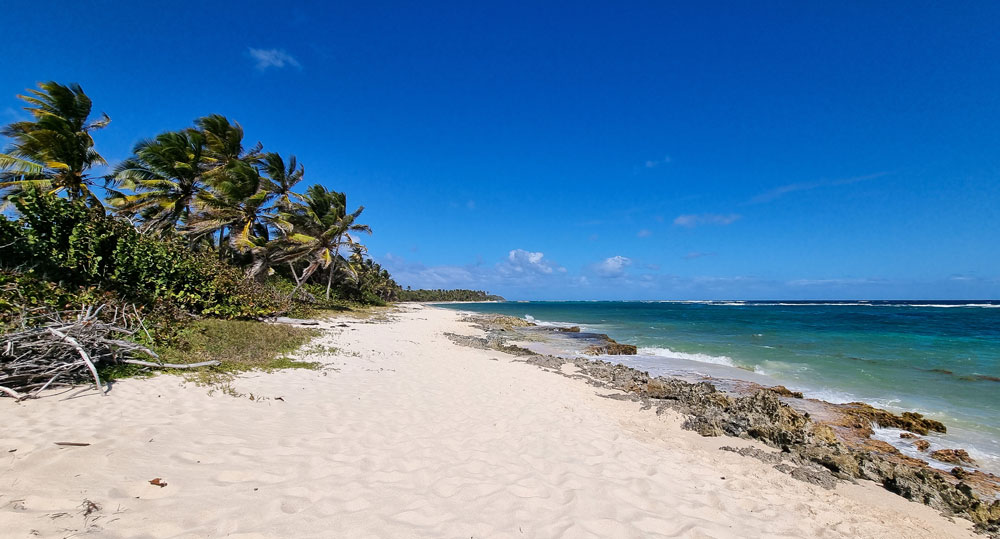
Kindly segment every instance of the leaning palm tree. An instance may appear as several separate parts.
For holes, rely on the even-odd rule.
[[[230,122],[225,116],[214,114],[195,120],[195,127],[204,135],[208,150],[206,154],[210,165],[209,169],[221,169],[237,161],[243,161],[249,163],[255,163],[260,159],[262,146],[260,142],[249,149],[245,149],[243,145],[244,130],[239,123]]]
[[[293,191],[294,187],[304,178],[304,167],[298,163],[295,156],[290,156],[287,165],[284,160],[279,154],[271,152],[263,155],[260,161],[262,171],[268,176],[267,188],[276,198],[274,206],[284,213],[292,210],[294,202],[305,200],[302,196]]]
[[[70,199],[83,199],[96,206],[101,205],[100,199],[91,191],[93,181],[87,172],[95,166],[107,165],[106,161],[95,149],[91,132],[107,126],[111,119],[103,112],[99,120],[88,122],[93,103],[78,84],[62,85],[55,82],[46,82],[18,97],[29,105],[25,108],[35,120],[14,122],[0,129],[0,135],[13,139],[12,143],[0,157],[0,191],[16,192],[28,187],[37,187],[53,192],[65,192]]]
[[[201,132],[193,129],[187,129],[182,131],[161,133],[155,139],[142,141],[135,146],[132,157],[115,167],[111,178],[114,183],[132,191],[128,194],[109,188],[109,201],[119,214],[129,215],[138,214],[142,220],[141,229],[168,234],[190,223],[193,208],[197,195],[206,187],[203,175],[207,149],[205,138]]]
[[[219,233],[220,257],[224,256],[224,244],[238,253],[251,253],[254,259],[249,276],[259,278],[267,268],[267,264],[260,264],[261,258],[266,252],[272,230],[278,230],[283,235],[291,230],[291,225],[269,203],[273,195],[263,188],[263,179],[254,167],[242,160],[236,160],[214,174],[210,189],[200,191],[196,198],[200,210],[184,232],[193,239]]]
[[[313,185],[307,191],[304,204],[297,204],[293,212],[287,216],[287,221],[293,224],[296,233],[292,238],[298,245],[289,249],[290,252],[298,252],[309,261],[309,265],[304,269],[293,294],[320,268],[327,269],[326,299],[329,299],[334,275],[341,270],[352,272],[353,266],[341,253],[341,248],[345,246],[352,250],[364,248],[350,233],[371,233],[371,228],[367,225],[355,222],[364,210],[363,205],[350,214],[346,214],[346,196],[342,193],[331,191],[319,185]]]

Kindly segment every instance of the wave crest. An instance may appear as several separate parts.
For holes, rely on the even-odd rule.
[[[699,362],[733,367],[737,367],[732,358],[725,356],[715,356],[707,354],[697,353],[687,353],[679,352],[663,347],[640,347],[637,351],[638,355],[657,356],[672,358],[682,359]]]

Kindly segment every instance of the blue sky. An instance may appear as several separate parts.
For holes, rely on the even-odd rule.
[[[138,139],[189,125],[195,117],[218,112],[242,123],[249,138],[283,154],[294,153],[306,167],[306,180],[348,192],[348,203],[365,205],[364,221],[373,226],[369,252],[405,286],[483,288],[516,299],[1000,298],[1000,60],[1000,2],[549,3],[215,3],[210,8],[167,4],[86,2],[21,2],[3,7],[8,24],[0,48],[0,123],[22,116],[15,94],[43,79],[79,83],[113,122],[97,136],[98,149],[113,162],[125,158]]]

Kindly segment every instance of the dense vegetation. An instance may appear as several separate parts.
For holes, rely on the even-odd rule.
[[[449,290],[437,289],[433,290],[427,289],[421,289],[415,290],[407,289],[398,291],[398,301],[424,302],[445,301],[506,301],[503,297],[496,295],[492,295],[487,292],[483,291],[461,289]]]
[[[372,233],[370,227],[359,222],[363,206],[350,211],[345,194],[315,184],[299,192],[305,170],[295,157],[265,151],[260,143],[246,145],[242,126],[220,115],[204,116],[185,129],[163,133],[135,144],[132,156],[113,167],[96,151],[92,135],[111,122],[103,112],[96,121],[91,118],[92,103],[79,86],[47,82],[21,96],[32,119],[16,122],[0,129],[11,143],[0,156],[0,203],[6,215],[0,215],[0,325],[22,318],[27,311],[68,309],[98,302],[132,302],[149,312],[230,318],[251,318],[280,313],[305,305],[322,307],[350,301],[372,304],[395,300],[399,288],[387,272],[367,256],[359,235]]]

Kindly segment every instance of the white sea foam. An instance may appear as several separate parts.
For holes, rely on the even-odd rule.
[[[542,327],[558,327],[567,328],[571,327],[578,326],[578,324],[563,322],[545,321],[539,320],[528,314],[524,315],[524,320],[533,323],[537,326]]]
[[[968,303],[970,304],[908,304],[904,306],[931,308],[946,308],[967,307],[990,308],[1000,308],[1000,304]]]
[[[637,350],[638,355],[657,356],[682,359],[725,366],[736,367],[732,359],[726,356],[715,356],[707,354],[697,353],[689,353],[677,352],[668,348],[658,347],[642,347]]]

